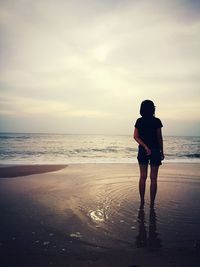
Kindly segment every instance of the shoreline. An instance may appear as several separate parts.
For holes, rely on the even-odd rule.
[[[0,178],[10,178],[21,177],[25,176],[41,174],[46,173],[56,172],[60,170],[64,169],[70,166],[78,167],[81,166],[115,166],[113,165],[120,166],[124,166],[126,165],[130,167],[135,166],[139,167],[138,163],[114,163],[116,162],[110,163],[100,163],[96,162],[98,163],[81,163],[59,164],[50,164],[52,163],[46,164],[0,164]],[[159,169],[159,173],[164,169],[168,167],[174,167],[178,166],[179,167],[187,165],[188,166],[200,167],[200,163],[194,162],[188,162],[184,163],[180,162],[166,162],[161,165]]]

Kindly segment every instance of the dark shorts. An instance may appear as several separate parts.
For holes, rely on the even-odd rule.
[[[158,166],[162,164],[161,159],[161,154],[159,149],[151,149],[151,155],[147,156],[146,151],[143,147],[139,146],[137,160],[138,158],[138,163],[141,165],[148,165],[150,162],[150,165],[154,166]]]

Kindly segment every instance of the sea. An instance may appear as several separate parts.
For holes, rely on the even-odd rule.
[[[95,135],[63,134],[31,133],[0,133],[0,164],[65,164],[88,163],[137,163],[137,151],[138,147],[137,143],[133,140],[132,135]],[[163,136],[165,156],[164,162],[185,163],[200,163],[200,136]]]

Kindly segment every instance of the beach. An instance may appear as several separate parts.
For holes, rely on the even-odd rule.
[[[0,208],[1,212],[0,235],[1,266],[59,266],[98,266],[157,267],[199,266],[200,260],[200,236],[199,232],[200,218],[199,206],[200,196],[200,165],[196,163],[165,163],[160,168],[158,182],[158,190],[155,207],[151,209],[149,203],[149,179],[147,180],[145,209],[140,209],[138,190],[139,169],[137,164],[124,163],[120,164],[96,164],[45,165],[0,165]]]

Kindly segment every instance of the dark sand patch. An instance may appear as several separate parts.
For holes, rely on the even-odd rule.
[[[52,172],[60,170],[68,166],[66,165],[36,165],[10,166],[5,166],[1,165],[0,168],[0,178],[7,178],[23,176],[28,176],[28,175],[44,173],[48,172]]]

